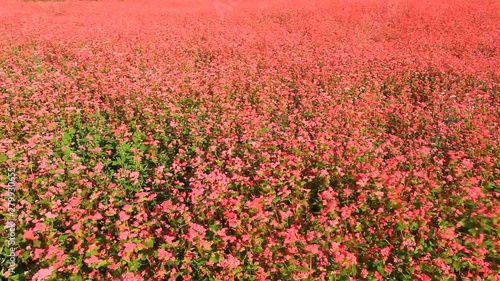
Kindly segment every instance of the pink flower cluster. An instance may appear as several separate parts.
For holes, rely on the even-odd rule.
[[[293,0],[235,1],[223,13],[209,1],[167,1],[84,1],[44,2],[4,1],[0,16],[0,167],[16,168],[18,181],[16,198],[18,249],[15,274],[21,280],[500,280],[500,96],[500,1],[437,0],[297,1]],[[7,191],[6,173],[1,173],[1,190]],[[7,196],[2,196],[2,211],[8,212]]]

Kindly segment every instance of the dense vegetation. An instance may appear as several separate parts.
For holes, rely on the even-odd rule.
[[[12,280],[500,280],[500,201],[500,84],[500,2],[456,0],[277,1],[213,5],[207,2],[128,1],[40,3],[6,1],[0,17],[0,165],[2,172],[2,214],[7,214],[8,169],[16,169],[16,272],[9,273],[8,240],[2,238],[1,272]],[[9,229],[2,227],[2,237],[8,238]]]

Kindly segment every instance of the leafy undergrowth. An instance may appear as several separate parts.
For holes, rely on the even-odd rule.
[[[7,168],[16,169],[16,272],[9,273],[8,240],[2,241],[1,270],[11,280],[499,280],[500,222],[500,106],[499,93],[500,7],[498,1],[350,1],[332,1],[269,1],[259,6],[239,1],[223,18],[206,2],[63,2],[57,3],[9,2],[0,14],[0,163],[2,170],[2,215],[7,220]],[[10,234],[2,227],[2,238]]]

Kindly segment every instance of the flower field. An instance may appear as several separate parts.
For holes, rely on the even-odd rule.
[[[0,0],[0,99],[1,239],[0,272],[5,280],[100,280],[104,281],[193,280],[500,280],[500,0],[299,0],[79,1],[48,2]]]

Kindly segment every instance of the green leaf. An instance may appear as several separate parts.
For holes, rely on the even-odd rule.
[[[407,228],[407,227],[404,223],[400,222],[398,222],[396,228],[397,230],[401,231]]]
[[[238,267],[236,268],[232,271],[232,274],[236,275],[242,271],[241,268]]]
[[[96,268],[105,267],[109,264],[110,264],[110,262],[106,260],[103,261],[94,267]]]
[[[151,237],[150,239],[146,240],[144,244],[149,248],[153,247],[154,245],[154,241]]]
[[[85,254],[86,257],[88,257],[96,255],[99,253],[97,249],[94,248],[92,251],[87,251]]]
[[[416,222],[412,222],[410,226],[410,229],[413,230],[417,230],[418,228],[418,223]]]
[[[141,139],[141,135],[140,133],[136,131],[136,133],[135,131],[132,138],[133,142],[134,143],[138,143]]]
[[[81,276],[79,275],[73,275],[70,280],[78,281],[82,281],[83,280]]]
[[[382,275],[385,276],[386,274],[382,264],[379,264],[377,267],[378,272]]]

